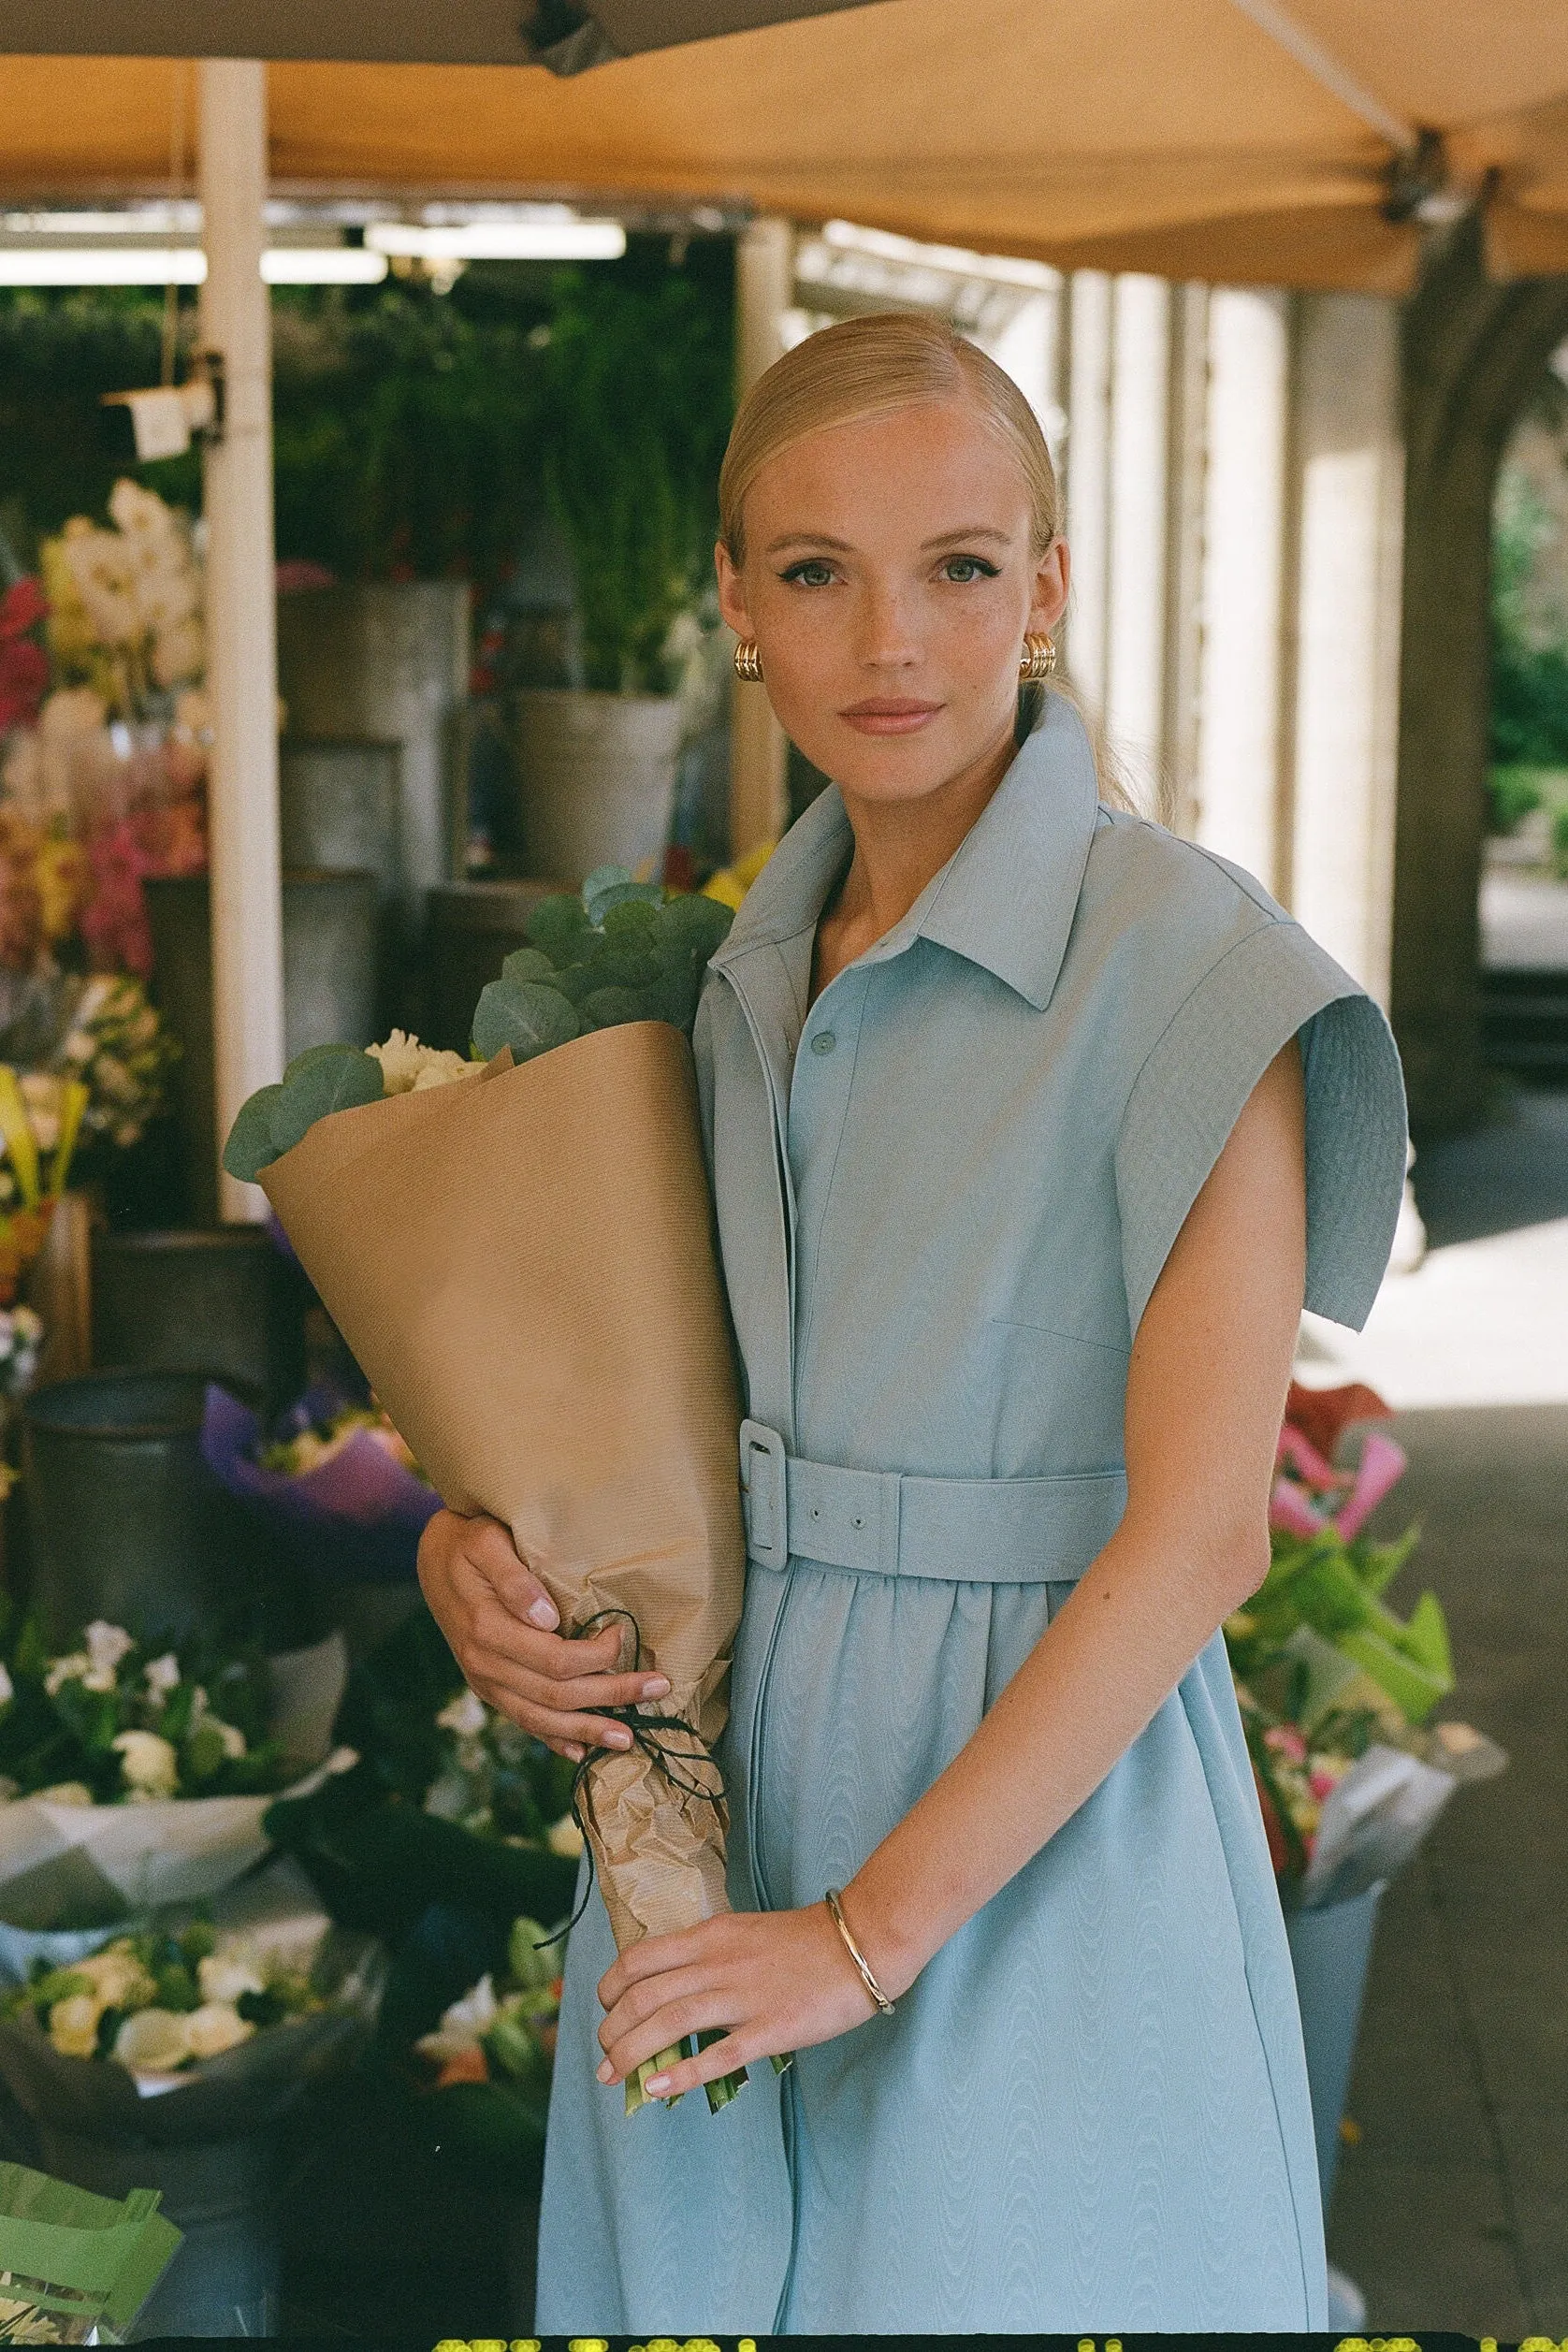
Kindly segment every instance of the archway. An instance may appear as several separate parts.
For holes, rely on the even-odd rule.
[[[1489,699],[1488,607],[1493,490],[1504,443],[1549,355],[1568,331],[1568,276],[1497,284],[1485,275],[1482,224],[1473,215],[1432,254],[1404,319],[1406,483],[1391,1011],[1406,1070],[1413,1124],[1419,1137],[1456,1130],[1477,1121],[1484,1110],[1477,898],[1481,869]]]

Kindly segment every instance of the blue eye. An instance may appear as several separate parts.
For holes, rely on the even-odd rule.
[[[956,555],[945,559],[942,569],[943,577],[957,584],[968,584],[979,578],[993,578],[998,576],[997,568],[981,558],[971,555]]]
[[[823,559],[808,558],[790,567],[779,575],[783,580],[810,588],[819,588],[831,585],[834,577],[832,567]]]

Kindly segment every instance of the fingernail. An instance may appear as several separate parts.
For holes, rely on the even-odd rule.
[[[605,2059],[602,2062],[597,2070],[598,2079],[603,2083],[608,2084],[613,2082],[615,2070],[613,2065],[609,2060]]]
[[[581,1763],[585,1752],[582,1748],[574,1745],[569,1745],[564,1748],[563,1752],[568,1759],[574,1763]]]
[[[547,1596],[542,1594],[532,1604],[527,1613],[528,1621],[542,1630],[554,1630],[559,1623],[559,1612]]]
[[[670,1694],[672,1687],[670,1681],[662,1676],[657,1676],[646,1681],[642,1687],[642,1697],[646,1700],[655,1700]]]
[[[672,2078],[668,2073],[661,2073],[648,2078],[645,2087],[647,2095],[655,2097],[661,2096],[669,2090]]]
[[[607,1747],[617,1749],[629,1749],[632,1743],[632,1735],[626,1727],[618,1725],[607,1726],[604,1735],[604,1743]]]

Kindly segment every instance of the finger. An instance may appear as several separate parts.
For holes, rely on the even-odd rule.
[[[699,2052],[695,2057],[684,2059],[665,2072],[650,2077],[645,2087],[651,2098],[673,2098],[764,2059],[768,2054],[766,2040],[755,2028],[725,2034]]]
[[[495,1637],[495,1628],[487,1627],[485,1633],[462,1643],[461,1659],[468,1679],[476,1686],[481,1676],[500,1683],[521,1699],[554,1712],[603,1712],[607,1716],[667,1694],[669,1686],[663,1677],[615,1676],[585,1676],[572,1681],[559,1681],[535,1669],[529,1655],[520,1655],[511,1640]]]
[[[725,1954],[724,1920],[712,1920],[683,1929],[643,1938],[617,1958],[597,1986],[599,1999],[608,2013],[632,1985],[661,1974],[690,1967],[707,1967],[709,1974]]]
[[[656,2012],[666,2011],[678,2002],[714,1993],[719,1987],[712,1967],[692,1967],[672,1971],[631,1987],[603,2018],[597,2029],[597,2038],[605,2054],[612,2054],[616,2044],[638,2029]]]
[[[486,1587],[480,1588],[484,1597],[473,1602],[461,1631],[460,1652],[466,1666],[483,1653],[496,1656],[539,1678],[541,1702],[564,1707],[610,1709],[660,1701],[669,1696],[672,1684],[664,1675],[647,1670],[627,1673],[606,1671],[616,1661],[585,1653],[588,1646],[528,1630],[501,1609]]]
[[[737,1995],[709,1986],[700,1993],[661,2006],[635,2027],[617,2038],[599,2068],[600,2081],[623,2081],[647,2060],[681,2043],[690,2035],[737,2028]],[[719,2073],[728,2070],[720,2065]]]
[[[510,1617],[540,1630],[554,1631],[560,1623],[559,1610],[541,1581],[519,1557],[509,1530],[501,1521],[488,1517],[477,1517],[466,1523],[460,1547],[462,1558],[489,1587]]]

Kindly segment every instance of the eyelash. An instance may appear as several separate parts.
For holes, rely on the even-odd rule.
[[[998,568],[978,555],[955,554],[944,559],[941,569],[951,585],[970,586],[975,578],[994,578],[998,576]],[[830,584],[822,581],[806,582],[803,575],[810,570],[831,573],[831,567],[823,559],[805,559],[784,570],[778,576],[783,583],[817,588]],[[957,579],[952,578],[952,568],[959,565],[973,567],[969,578]]]

